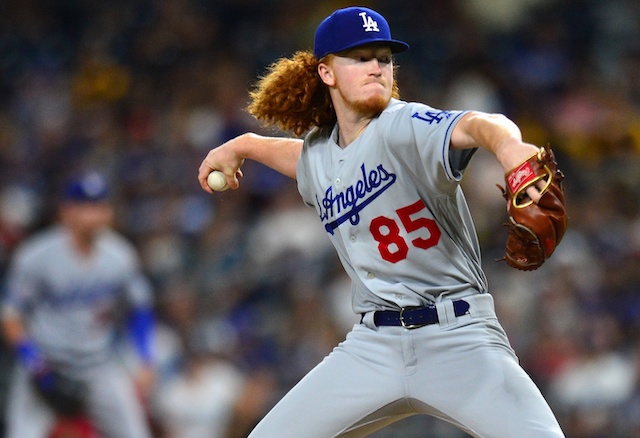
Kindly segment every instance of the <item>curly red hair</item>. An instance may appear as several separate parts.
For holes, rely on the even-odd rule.
[[[249,93],[251,101],[247,109],[250,114],[267,126],[275,126],[299,137],[313,127],[323,128],[333,126],[336,122],[336,116],[327,86],[322,82],[318,74],[317,69],[320,62],[311,51],[298,51],[290,58],[282,58],[274,62],[268,67],[266,75],[260,77],[254,88]],[[392,96],[397,98],[399,96],[397,84],[394,79]],[[323,58],[323,62],[330,63],[332,55]]]

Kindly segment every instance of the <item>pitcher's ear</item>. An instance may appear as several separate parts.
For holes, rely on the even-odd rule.
[[[328,86],[335,86],[335,78],[334,73],[332,67],[325,63],[320,62],[318,66],[317,70],[320,77],[324,84]]]

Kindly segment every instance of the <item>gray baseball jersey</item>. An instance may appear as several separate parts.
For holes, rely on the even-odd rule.
[[[57,226],[29,240],[16,254],[9,274],[7,292],[4,303],[4,312],[15,311],[24,316],[27,331],[49,360],[65,366],[82,366],[102,362],[111,352],[115,325],[120,312],[132,304],[136,306],[151,306],[152,296],[149,282],[140,272],[138,258],[131,244],[112,231],[104,231],[97,240],[95,253],[87,259],[74,250],[64,228]]]
[[[506,438],[563,437],[562,431],[538,388],[522,369],[495,314],[494,306],[481,265],[479,247],[474,227],[459,184],[463,171],[475,150],[454,151],[449,148],[452,131],[463,112],[437,110],[426,105],[393,100],[378,118],[374,118],[357,140],[342,150],[337,143],[337,129],[309,133],[297,165],[298,188],[305,202],[314,206],[352,281],[353,309],[364,316],[340,345],[288,392],[254,429],[250,438],[274,437],[291,438],[363,437],[409,415],[428,414],[442,419],[477,437]],[[374,311],[432,305],[437,309],[437,321],[419,328],[375,324]],[[463,303],[468,311],[458,312],[455,303]]]
[[[381,309],[425,305],[433,302],[441,295],[451,298],[487,291],[487,282],[480,265],[480,251],[472,220],[459,185],[462,172],[475,150],[453,151],[448,147],[454,124],[465,113],[454,111],[440,111],[422,104],[393,100],[380,117],[374,119],[360,137],[343,150],[336,144],[337,128],[325,139],[320,132],[309,137],[298,165],[297,179],[300,192],[306,203],[315,206],[345,268],[353,281],[353,304],[356,314]]]

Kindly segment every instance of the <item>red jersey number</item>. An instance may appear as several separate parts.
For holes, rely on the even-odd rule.
[[[379,216],[372,220],[370,226],[370,231],[375,240],[378,242],[378,249],[383,259],[392,263],[396,263],[406,258],[410,248],[404,237],[400,235],[400,227],[395,219],[383,216]],[[421,199],[413,204],[401,208],[396,210],[397,215],[403,227],[408,234],[413,233],[424,228],[428,230],[429,238],[417,237],[410,242],[414,247],[422,249],[427,249],[437,245],[441,236],[441,232],[433,219],[415,215],[426,208],[425,204]]]

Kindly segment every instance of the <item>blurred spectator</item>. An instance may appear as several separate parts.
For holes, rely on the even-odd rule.
[[[221,330],[216,330],[209,327],[210,332],[197,338],[190,339],[182,356],[182,364],[178,371],[166,380],[156,393],[153,414],[161,432],[161,436],[167,438],[223,438],[229,436],[233,419],[236,414],[236,406],[241,402],[244,389],[244,376],[236,366],[223,357],[229,344],[228,334]],[[214,338],[212,344],[207,338]],[[223,356],[219,356],[222,350]]]
[[[550,394],[556,401],[558,407],[569,420],[565,428],[566,435],[579,438],[609,436],[616,430],[616,410],[631,398],[638,378],[636,368],[633,359],[622,353],[619,348],[622,334],[617,321],[610,315],[594,315],[587,320],[581,321],[585,333],[578,339],[583,339],[583,345],[579,345],[579,353],[552,381]]]

